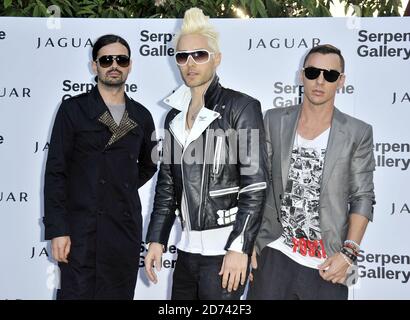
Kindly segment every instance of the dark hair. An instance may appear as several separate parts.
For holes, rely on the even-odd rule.
[[[128,52],[128,56],[131,57],[131,51],[129,45],[126,40],[121,37],[117,35],[109,34],[102,36],[98,38],[94,44],[92,52],[92,57],[94,62],[97,58],[98,52],[101,48],[105,46],[113,43],[117,43],[117,42],[123,45],[127,48]]]
[[[309,56],[315,53],[326,54],[334,54],[338,55],[340,59],[341,71],[343,74],[345,67],[345,62],[340,50],[337,48],[329,44],[323,44],[325,45],[320,45],[312,48],[307,54],[305,57],[303,64],[304,68]]]

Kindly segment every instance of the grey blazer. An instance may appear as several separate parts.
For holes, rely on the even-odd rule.
[[[347,235],[350,212],[360,214],[372,221],[375,201],[373,179],[373,172],[375,168],[375,163],[373,151],[373,135],[371,126],[342,112],[335,108],[334,110],[322,176],[319,204],[320,225],[326,251],[329,257],[340,250]],[[280,220],[281,199],[287,182],[293,143],[301,110],[301,105],[291,106],[291,107],[271,109],[267,111],[264,120],[268,150],[270,175],[270,180],[262,224],[256,240],[256,249],[258,253],[268,244],[280,237],[283,232]]]

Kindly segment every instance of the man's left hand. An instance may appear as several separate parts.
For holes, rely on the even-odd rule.
[[[346,280],[347,272],[349,265],[341,255],[341,253],[337,253],[330,257],[323,263],[319,267],[319,271],[320,275],[324,280],[329,281],[333,283],[342,283]]]
[[[239,284],[244,285],[246,281],[246,276],[248,265],[248,255],[243,253],[232,251],[228,251],[225,256],[223,262],[221,269],[219,273],[222,277],[222,287],[227,289],[230,293],[232,290],[237,291]]]

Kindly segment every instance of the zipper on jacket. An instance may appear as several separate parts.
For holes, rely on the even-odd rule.
[[[181,161],[181,172],[182,178],[183,188],[182,192],[186,195],[184,197],[183,195],[183,199],[185,203],[185,207],[187,211],[186,213],[186,217],[185,218],[181,207],[181,214],[183,227],[185,225],[187,230],[191,230],[191,225],[189,217],[189,208],[185,189],[184,176],[183,161],[183,157],[185,150],[184,146],[182,145],[178,139],[177,139],[175,134],[169,125],[169,129],[171,133],[174,137],[174,141],[175,139],[181,147],[182,148]],[[186,221],[183,220],[185,219]]]
[[[198,212],[198,224],[199,230],[201,227],[201,217],[202,203],[204,202],[203,197],[203,190],[205,183],[205,174],[206,168],[207,150],[208,144],[209,128],[211,125],[211,124],[207,127],[206,131],[205,144],[203,167],[203,172],[201,182],[202,180],[200,195],[200,206]],[[208,182],[209,175],[206,175],[206,185]],[[217,104],[216,104],[213,109],[214,112],[216,108],[219,105]]]
[[[203,200],[203,192],[205,176],[206,162],[207,149],[209,130],[209,126],[206,130],[205,146],[204,155],[202,179],[200,180],[202,181],[200,195],[200,204],[198,212],[198,226],[200,230],[201,224],[201,219],[200,221],[201,215],[202,206]],[[208,180],[209,179],[207,179],[206,184]]]
[[[213,174],[216,175],[219,173],[220,166],[221,160],[222,149],[223,137],[219,136],[218,135],[215,150],[214,158],[213,163]]]
[[[250,216],[250,214],[248,214],[247,218],[246,218],[244,226],[242,231],[240,235],[241,242],[243,245],[244,241],[244,236],[245,230],[249,220]]]

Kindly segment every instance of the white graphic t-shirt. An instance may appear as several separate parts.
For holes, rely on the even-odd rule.
[[[284,231],[281,237],[268,245],[282,252],[298,263],[308,267],[317,269],[319,265],[325,261],[327,257],[321,235],[319,212],[320,187],[326,150],[330,128],[329,128],[313,140],[305,139],[296,133],[290,164],[288,179],[281,206],[281,220]]]

